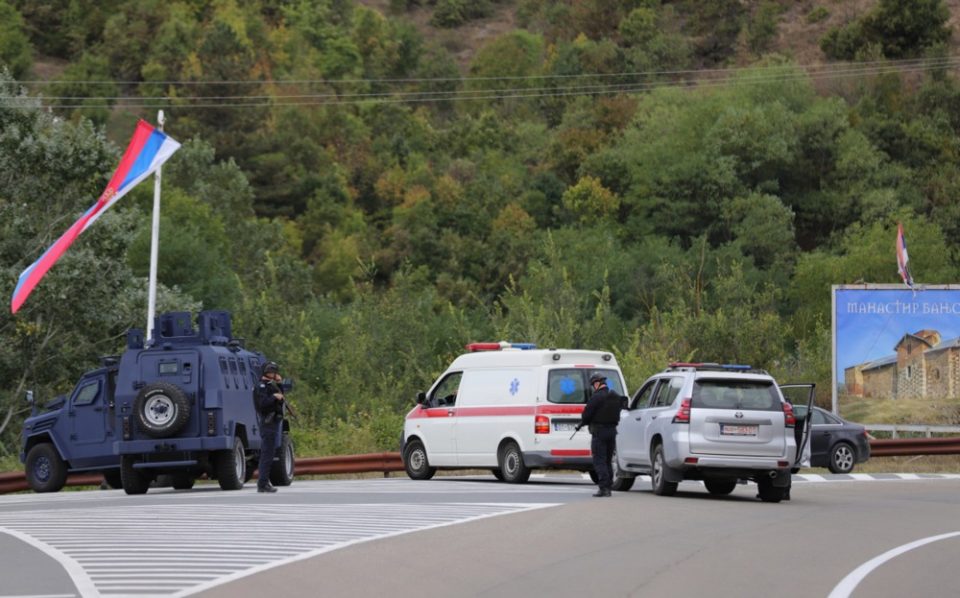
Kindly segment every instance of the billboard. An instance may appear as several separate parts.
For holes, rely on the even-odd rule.
[[[860,285],[836,285],[832,287],[833,351],[833,412],[838,412],[838,395],[864,398],[915,399],[960,398],[960,285],[942,285],[911,289],[901,285]]]

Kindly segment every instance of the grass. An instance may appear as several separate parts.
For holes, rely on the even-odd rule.
[[[856,422],[868,424],[960,425],[960,400],[900,399],[865,398],[842,396],[839,399],[839,413],[844,418]]]

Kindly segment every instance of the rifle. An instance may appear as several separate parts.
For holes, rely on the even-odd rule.
[[[292,404],[286,399],[286,394],[292,390],[294,386],[294,383],[292,379],[284,378],[279,386],[285,399],[282,402],[282,406],[289,414],[293,420],[298,420],[298,415]]]

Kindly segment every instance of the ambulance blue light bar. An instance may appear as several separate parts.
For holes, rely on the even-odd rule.
[[[529,350],[536,349],[537,345],[534,343],[515,343],[504,341],[498,342],[485,342],[471,343],[464,346],[469,352],[488,351],[495,351],[505,349],[512,349]]]

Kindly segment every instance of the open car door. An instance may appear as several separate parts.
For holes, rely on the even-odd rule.
[[[797,457],[792,469],[795,473],[801,467],[811,468],[811,422],[812,410],[815,394],[815,383],[798,383],[780,385],[779,387],[785,399],[792,404],[796,420],[796,424],[794,429],[795,439],[797,447]]]

